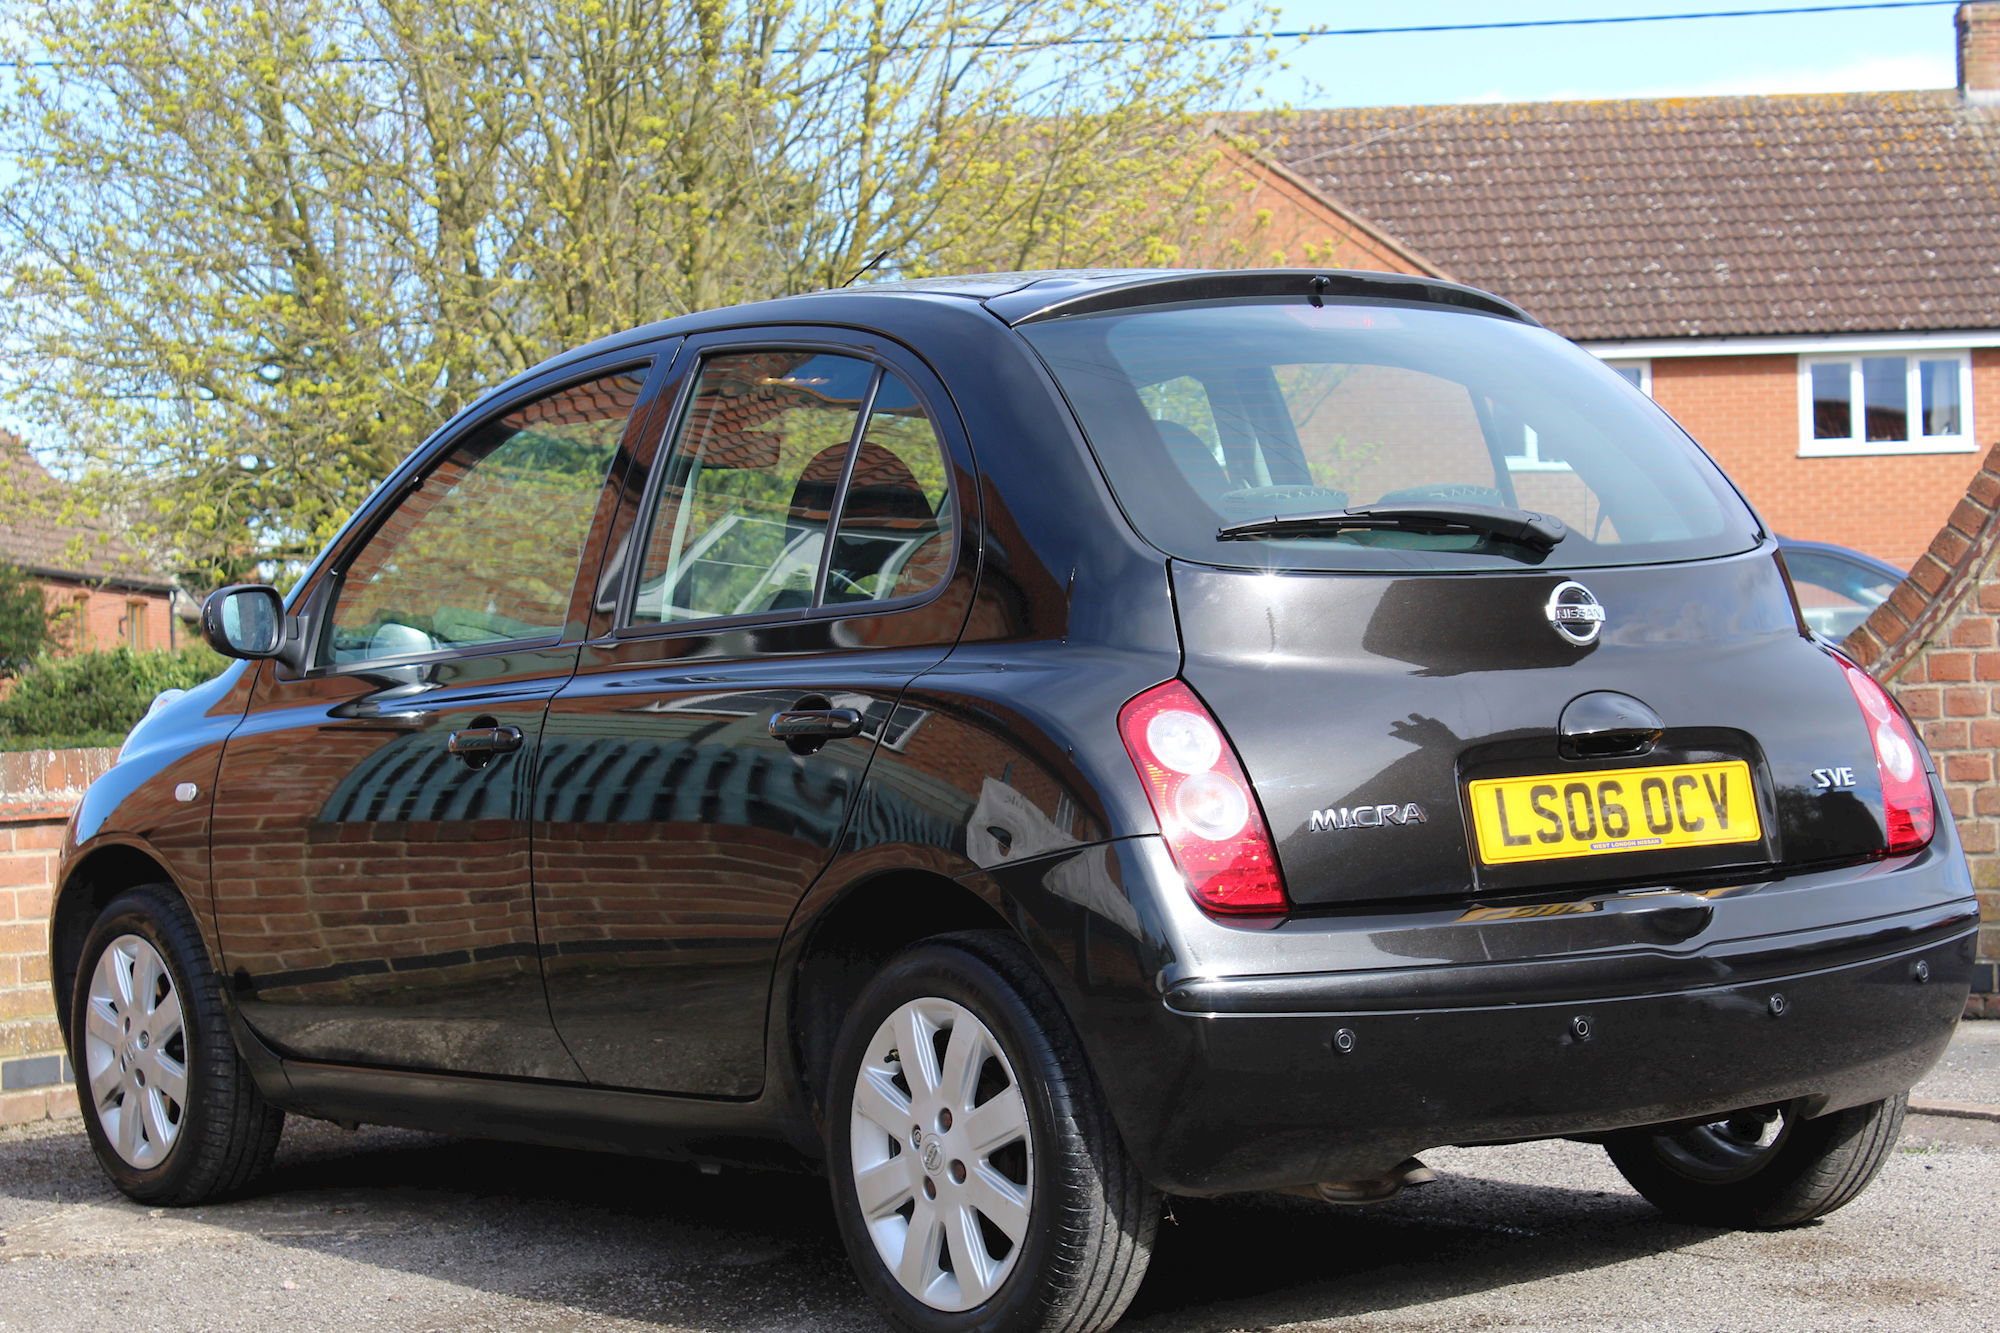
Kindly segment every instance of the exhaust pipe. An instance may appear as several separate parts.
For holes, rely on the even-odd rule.
[[[1431,1183],[1437,1179],[1436,1173],[1412,1156],[1381,1176],[1355,1180],[1326,1182],[1292,1188],[1289,1192],[1330,1204],[1357,1206],[1384,1202],[1400,1195],[1404,1189]]]

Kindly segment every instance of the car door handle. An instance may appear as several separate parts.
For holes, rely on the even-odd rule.
[[[817,740],[854,737],[860,734],[863,720],[860,711],[850,708],[835,707],[820,709],[797,709],[778,712],[769,721],[768,730],[773,737],[784,740],[804,739]]]
[[[520,749],[524,739],[522,731],[518,727],[497,725],[471,728],[450,733],[446,747],[450,754],[465,757],[481,757]]]

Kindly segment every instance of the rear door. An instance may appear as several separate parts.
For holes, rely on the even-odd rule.
[[[607,1085],[721,1096],[753,1096],[762,1085],[766,1004],[775,952],[795,905],[838,846],[865,773],[907,682],[947,653],[965,618],[977,561],[968,454],[942,386],[893,344],[829,330],[768,330],[689,340],[672,433],[626,525],[599,591],[600,630],[549,711],[535,796],[536,896],[549,998],[559,1032],[590,1080]]]
[[[228,741],[219,770],[212,828],[215,908],[222,949],[244,1019],[283,1052],[309,1060],[555,1078],[578,1076],[551,1026],[535,948],[527,807],[547,700],[572,674],[582,633],[581,567],[594,568],[602,525],[616,506],[605,485],[630,422],[644,417],[647,357],[601,365],[503,401],[439,447],[373,506],[302,597],[314,655],[303,673],[262,663],[245,721]]]

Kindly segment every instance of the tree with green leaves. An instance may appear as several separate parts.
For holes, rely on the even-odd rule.
[[[230,0],[175,7],[134,0],[41,0],[13,7],[0,51],[14,65],[0,112],[0,325],[9,349],[0,388],[73,489],[197,586],[312,552],[424,432],[496,381],[587,338],[694,309],[839,284],[885,252],[877,277],[967,269],[1170,261],[1209,203],[1207,116],[1272,58],[1262,45],[1196,41],[1231,13],[1217,0]]]
[[[51,625],[41,585],[17,566],[0,561],[0,677],[13,677],[34,660],[51,642]]]

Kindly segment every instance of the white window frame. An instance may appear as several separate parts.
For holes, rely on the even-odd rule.
[[[1603,362],[1614,371],[1622,371],[1628,368],[1637,368],[1639,375],[1637,387],[1649,397],[1653,397],[1653,382],[1652,361],[1648,358],[1620,358],[1606,357]]]
[[[1508,473],[1569,472],[1573,470],[1568,461],[1543,459],[1539,452],[1538,438],[1532,428],[1524,428],[1523,447],[1521,453],[1504,455],[1503,460]],[[1629,368],[1637,368],[1639,372],[1638,389],[1650,398],[1653,390],[1652,363],[1649,358],[1606,358],[1601,358],[1608,368],[1616,372]]]
[[[1532,428],[1523,426],[1523,449],[1521,453],[1504,455],[1502,460],[1508,473],[1533,472],[1569,472],[1573,470],[1571,464],[1563,460],[1544,460],[1539,453],[1538,435]]]
[[[1799,457],[1840,457],[1906,455],[1972,452],[1975,448],[1973,383],[1970,351],[1963,348],[1910,347],[1893,350],[1869,350],[1798,356]],[[1912,427],[1921,430],[1922,408],[1919,362],[1953,360],[1958,364],[1959,433],[1917,437],[1902,441],[1866,440],[1866,413],[1861,387],[1861,360],[1881,356],[1899,356],[1906,362],[1906,398]],[[1837,364],[1850,366],[1851,429],[1856,433],[1845,438],[1825,439],[1814,437],[1812,370],[1815,365]]]

